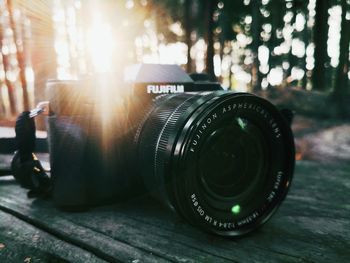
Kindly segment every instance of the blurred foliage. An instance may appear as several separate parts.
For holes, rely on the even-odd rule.
[[[225,88],[241,91],[254,91],[287,87],[295,87],[305,90],[319,90],[328,94],[333,94],[335,99],[347,103],[345,98],[349,98],[349,40],[350,0],[178,0],[85,0],[15,1],[11,10],[11,1],[1,1],[0,26],[1,62],[0,73],[0,117],[11,115],[24,108],[18,97],[22,96],[27,109],[29,99],[33,105],[31,78],[27,76],[30,69],[34,71],[35,81],[44,80],[56,73],[58,78],[74,77],[82,73],[93,71],[93,57],[88,54],[88,35],[96,15],[100,15],[102,21],[110,25],[108,33],[104,35],[107,39],[98,39],[103,47],[109,41],[118,42],[117,51],[109,55],[115,65],[114,70],[120,69],[124,64],[139,62],[179,63],[189,71],[207,71],[212,77],[220,81]],[[16,48],[12,48],[10,53],[6,53],[7,48],[18,42],[19,47],[28,40],[19,32],[31,30],[36,33],[32,42],[42,38],[52,38],[45,48],[34,45],[30,46],[32,57],[27,51],[16,56]],[[38,70],[40,63],[30,63],[36,60],[41,51],[52,65],[57,65],[57,71]],[[50,9],[52,13],[52,22],[42,18],[49,17]],[[49,34],[48,28],[53,28],[54,32]]]

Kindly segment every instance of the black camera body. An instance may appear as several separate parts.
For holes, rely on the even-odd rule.
[[[180,67],[172,65],[142,64],[131,66],[124,73],[125,77],[120,75],[102,74],[94,76],[87,76],[79,80],[50,80],[47,84],[47,95],[50,101],[49,132],[49,142],[53,183],[53,195],[56,205],[64,207],[75,207],[98,204],[133,195],[138,192],[144,192],[143,182],[134,167],[137,162],[134,139],[139,127],[159,96],[167,94],[175,94],[187,92],[217,90],[223,89],[219,84],[206,81],[194,82]]]
[[[50,103],[49,126],[49,145],[54,202],[60,207],[78,207],[125,199],[138,194],[148,192],[173,209],[188,221],[210,232],[227,236],[239,235],[249,232],[264,223],[273,213],[287,194],[293,174],[294,162],[294,147],[293,136],[287,120],[276,107],[267,101],[251,94],[224,91],[218,83],[203,80],[195,81],[178,66],[142,64],[128,68],[124,76],[108,75],[91,76],[81,80],[63,81],[48,81],[47,94]]]

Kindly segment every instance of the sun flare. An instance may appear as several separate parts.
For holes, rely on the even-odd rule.
[[[99,18],[97,18],[92,25],[88,30],[87,45],[88,50],[95,73],[96,72],[110,72],[112,69],[113,60],[112,62],[113,53],[116,51],[116,39],[112,32],[112,29],[110,25]]]

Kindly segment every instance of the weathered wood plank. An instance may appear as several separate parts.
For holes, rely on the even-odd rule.
[[[255,233],[239,241],[239,246],[245,245],[270,250],[271,253],[274,252],[302,258],[301,259],[320,262],[342,262],[350,260],[350,251],[346,248],[350,247],[350,208],[348,198],[349,186],[349,164],[318,164],[314,162],[303,162],[298,162],[295,177],[291,191],[281,208],[268,224]],[[129,216],[133,216],[139,220],[147,220],[147,211],[138,212],[135,208],[133,211],[128,211]],[[153,218],[148,223],[157,224],[157,219]],[[229,249],[228,243],[222,242],[223,246]],[[184,233],[190,233],[190,230],[185,229]],[[216,239],[216,245],[222,245]],[[161,224],[160,219],[158,223]]]
[[[350,247],[349,203],[346,199],[349,186],[347,182],[349,165],[322,165],[311,162],[302,161],[298,163],[292,189],[286,201],[278,212],[268,224],[254,233],[241,239],[230,240],[206,234],[181,221],[173,214],[163,209],[155,202],[142,198],[124,203],[96,208],[84,213],[67,213],[56,210],[49,201],[41,200],[32,201],[25,198],[25,191],[14,185],[0,186],[0,205],[24,216],[29,220],[39,224],[47,218],[51,224],[42,226],[58,232],[62,235],[75,234],[78,241],[88,245],[92,245],[86,237],[95,234],[91,239],[96,240],[96,236],[102,239],[101,243],[94,246],[106,245],[105,239],[113,245],[116,241],[129,247],[171,261],[207,261],[224,262],[228,260],[239,262],[265,262],[268,257],[268,262],[346,262],[350,257],[347,247]],[[106,253],[111,256],[116,256],[108,248],[108,243]]]
[[[130,246],[129,253],[136,251],[144,251],[145,254],[154,255],[155,258],[151,260],[153,263],[158,256],[157,262],[163,259],[175,262],[231,262],[218,254],[214,256],[204,251],[192,248],[186,244],[181,244],[174,242],[171,238],[165,239],[153,234],[149,228],[145,228],[141,223],[137,226],[126,224],[125,219],[119,217],[106,218],[105,214],[97,212],[91,211],[83,213],[72,213],[57,211],[50,202],[43,200],[36,200],[33,202],[27,199],[23,194],[18,191],[14,185],[5,189],[1,189],[2,194],[12,197],[0,197],[0,208],[23,218],[47,231],[52,231],[59,235],[73,236],[79,240],[67,240],[71,242],[82,242],[80,245],[89,250],[98,249],[103,250],[109,254],[114,252],[108,250],[108,245],[114,247],[120,243],[126,246]],[[88,221],[90,228],[81,223]],[[91,248],[89,242],[93,242],[95,247]],[[141,257],[136,257],[136,259],[142,258],[142,262],[146,261]]]
[[[0,261],[5,262],[67,262],[73,262],[82,263],[89,262],[93,263],[102,262],[106,262],[87,251],[60,240],[49,234],[38,229],[27,223],[20,220],[13,216],[0,211]]]
[[[0,154],[0,176],[7,175],[11,174],[11,170],[10,166],[12,158],[13,155],[6,155]]]
[[[109,260],[117,259],[121,261],[139,259],[143,261],[186,261],[190,262],[207,261],[223,262],[227,261],[246,262],[264,262],[267,257],[270,262],[345,262],[350,260],[350,255],[347,249],[350,245],[350,205],[348,200],[350,164],[338,163],[321,164],[309,161],[302,161],[297,163],[297,167],[291,192],[279,211],[268,224],[254,233],[241,239],[229,240],[205,234],[181,221],[173,214],[165,210],[158,204],[145,198],[140,198],[116,205],[96,208],[84,213],[66,213],[55,209],[50,201],[44,200],[31,200],[26,198],[25,190],[7,181],[0,181],[0,205],[3,210],[10,212],[62,238],[68,237],[68,241],[81,246]],[[113,251],[116,245],[118,250]]]
[[[250,258],[256,255],[261,256],[261,252],[251,250],[256,247],[261,250],[267,250],[263,255],[269,254],[273,257],[277,256],[273,254],[287,255],[306,261],[326,262],[331,260],[333,262],[342,262],[350,257],[345,247],[349,245],[350,229],[348,217],[349,206],[337,202],[336,196],[332,199],[322,190],[323,195],[316,199],[308,196],[318,193],[320,189],[312,184],[323,184],[322,176],[328,176],[329,172],[334,172],[334,167],[323,166],[312,162],[299,162],[293,187],[289,196],[293,197],[295,192],[303,202],[288,197],[286,201],[276,216],[265,226],[255,233],[239,241],[239,245],[234,244],[238,251],[232,250],[232,243],[218,238],[211,237],[196,231],[191,227],[184,225],[171,219],[171,215],[168,217],[159,215],[159,208],[150,206],[147,202],[138,201],[136,205],[123,205],[115,206],[113,214],[119,213],[118,217],[120,221],[126,216],[131,219],[125,219],[125,224],[134,224],[135,227],[140,228],[138,222],[148,223],[153,232],[160,232],[164,235],[171,236],[174,240],[199,247],[209,252],[211,248],[207,243],[215,243],[215,250],[219,251],[220,246],[227,250],[232,259],[233,255],[241,259],[245,256]],[[334,185],[326,184],[335,188],[341,196],[346,196],[346,189],[342,182],[346,182],[346,174],[347,166],[340,167],[336,165],[339,169],[334,176]],[[109,208],[99,208],[104,218],[113,218]],[[303,190],[300,194],[299,188],[311,186],[313,190],[309,192]],[[309,176],[303,172],[311,170],[317,172],[316,175]],[[250,254],[243,253],[244,248],[250,249]],[[342,245],[338,246],[338,239],[344,240]],[[309,207],[314,207],[313,211],[309,212]],[[79,218],[78,220],[88,221],[88,219]],[[220,255],[225,255],[221,249]],[[310,183],[305,178],[311,181]]]
[[[147,251],[141,250],[102,234],[81,226],[61,217],[59,212],[45,200],[35,200],[27,199],[25,191],[16,185],[7,183],[5,184],[0,183],[0,210],[7,212],[59,238],[84,249],[91,252],[101,258],[111,262],[130,262],[140,260],[143,262],[166,262],[168,261]],[[13,192],[10,190],[16,190]]]
[[[126,242],[131,242],[136,246],[140,245],[132,239],[134,235],[138,236],[147,233],[147,236],[142,238],[150,247],[146,248],[152,250],[160,248],[159,253],[168,253],[169,249],[174,250],[174,245],[179,244],[186,246],[187,250],[194,249],[201,251],[204,254],[209,254],[217,257],[215,261],[225,259],[236,262],[261,262],[261,258],[269,257],[269,262],[300,262],[300,257],[276,252],[254,245],[248,244],[244,244],[244,239],[236,240],[231,240],[213,236],[202,232],[180,221],[176,221],[175,215],[166,220],[159,215],[159,211],[153,211],[158,220],[150,220],[147,214],[132,216],[128,212],[115,206],[112,213],[110,208],[98,209],[99,213],[104,219],[117,221],[117,228],[113,223],[103,227],[98,227],[98,230],[113,236],[122,236]],[[98,221],[96,212],[85,218],[83,217],[75,218],[75,222],[78,222],[89,228],[96,229],[92,222]],[[163,246],[161,240],[171,240],[172,246]],[[149,241],[147,240],[157,240],[157,242]],[[170,227],[166,226],[171,221]],[[145,207],[150,207],[146,203]],[[201,259],[195,260],[202,262]]]

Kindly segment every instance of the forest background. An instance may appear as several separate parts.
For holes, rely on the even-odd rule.
[[[122,70],[127,65],[134,63],[156,63],[181,65],[187,72],[207,72],[212,79],[220,82],[225,89],[253,92],[277,100],[283,99],[283,103],[302,112],[335,118],[346,118],[350,116],[349,57],[350,25],[350,0],[221,0],[57,0],[36,1],[15,0],[1,0],[0,8],[0,121],[11,124],[19,112],[34,107],[37,102],[44,99],[45,82],[49,79],[75,79],[81,74]]]

